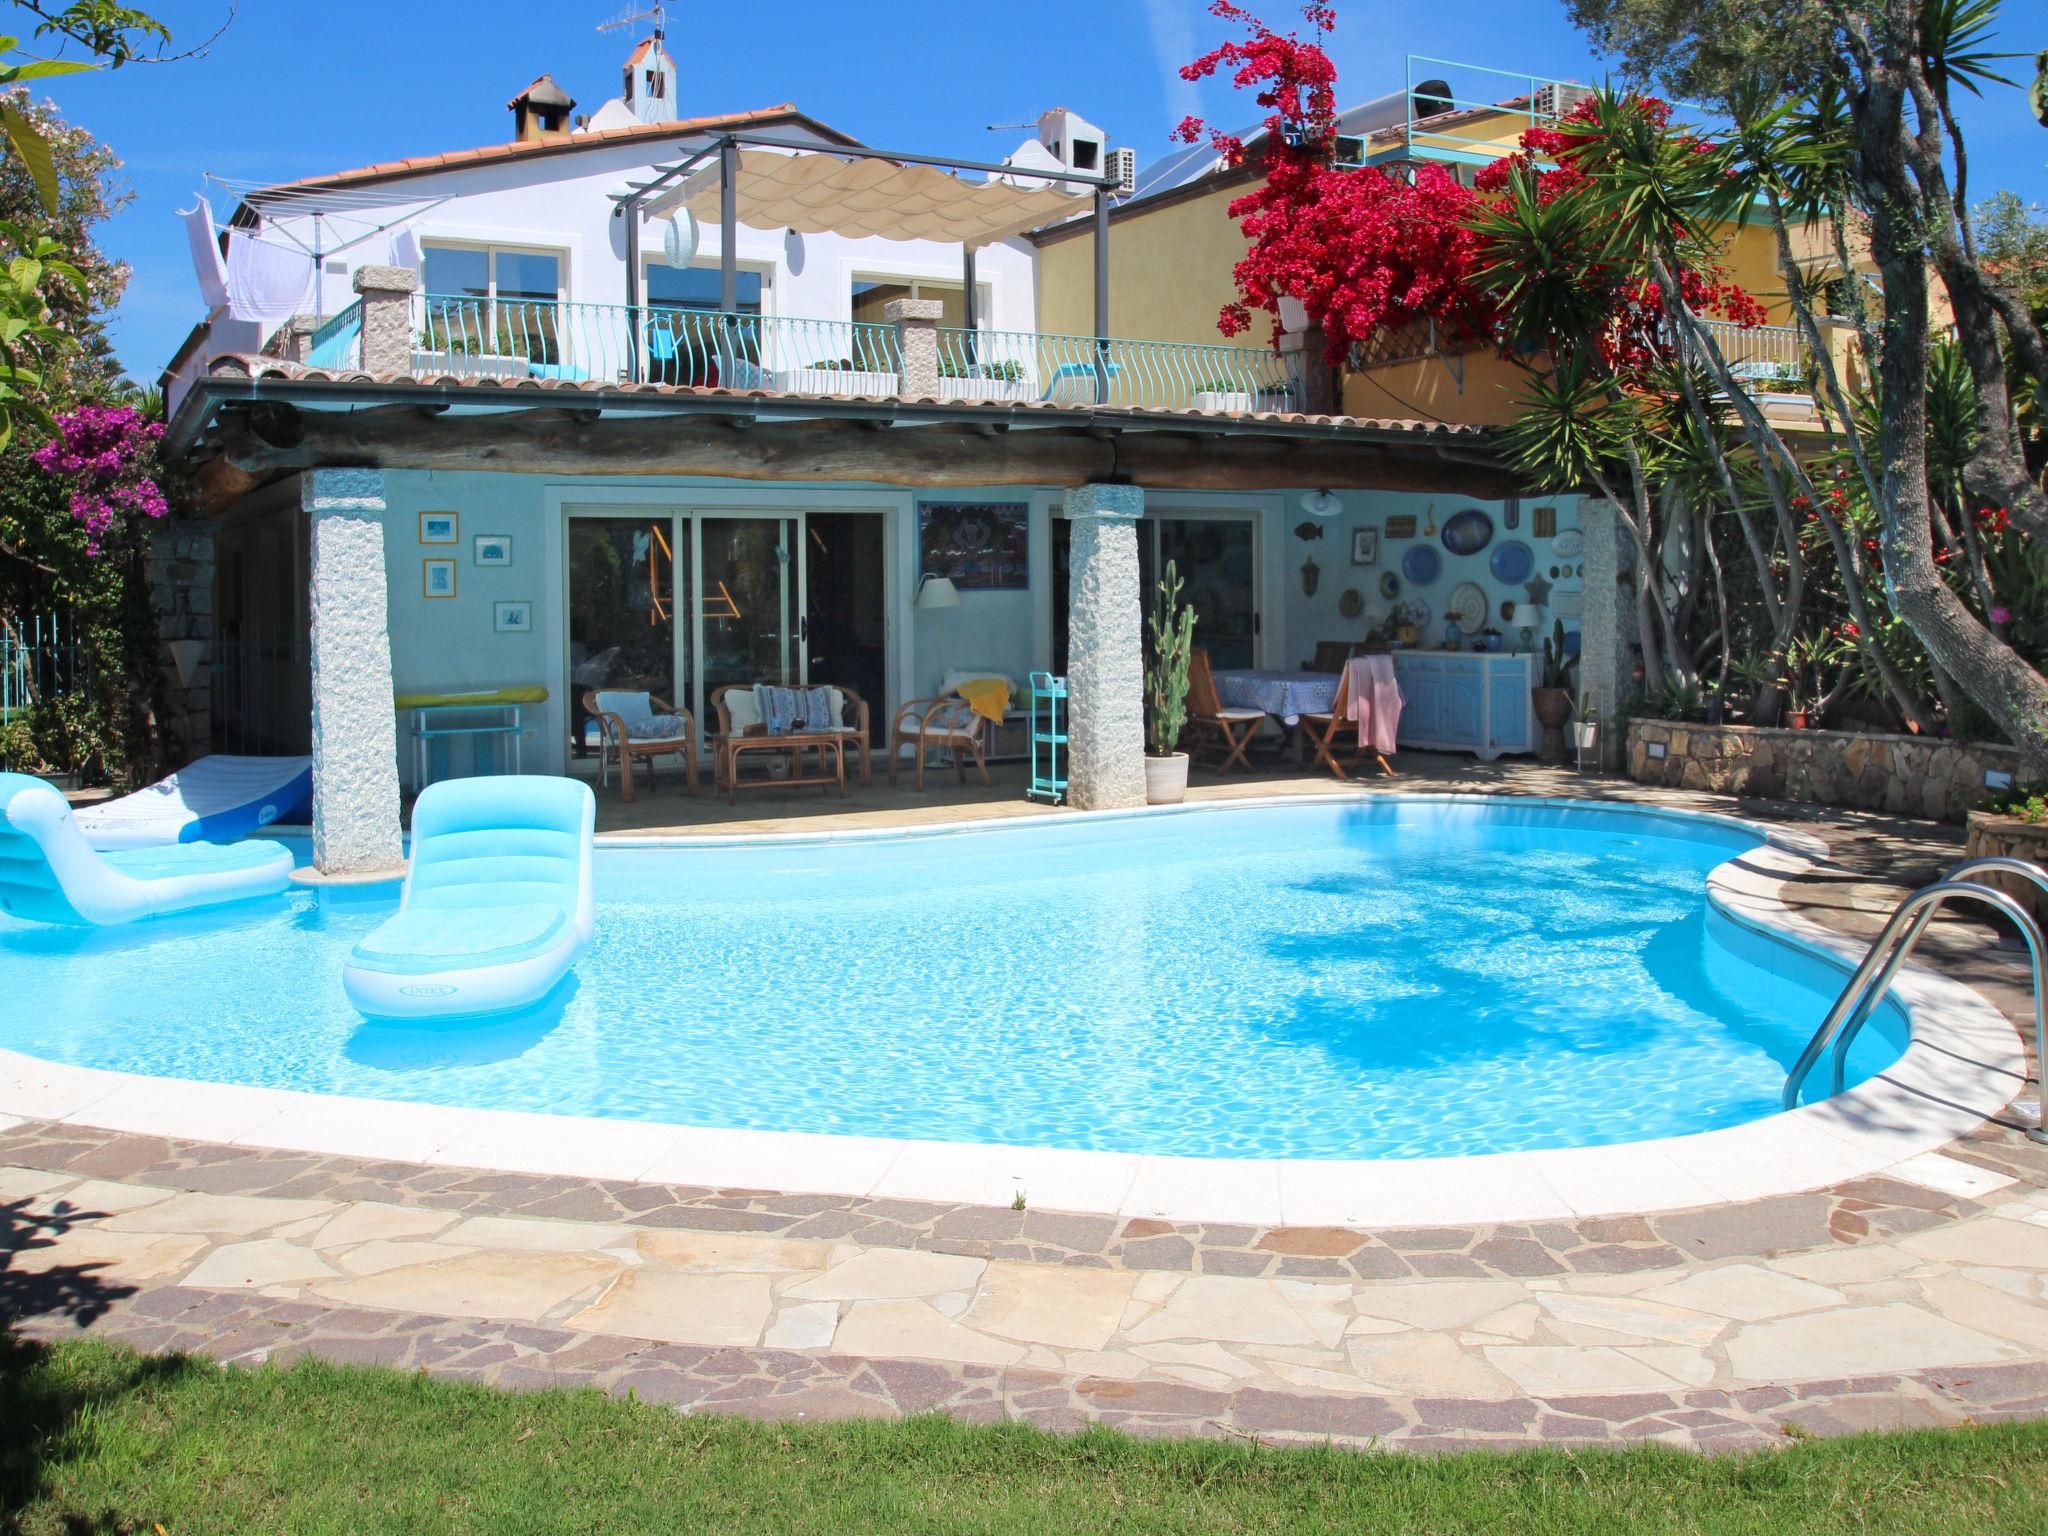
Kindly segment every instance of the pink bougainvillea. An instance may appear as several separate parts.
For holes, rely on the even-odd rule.
[[[85,529],[88,551],[95,556],[125,542],[147,521],[166,516],[166,499],[154,476],[156,446],[164,431],[162,424],[146,420],[141,413],[127,406],[87,405],[56,419],[57,436],[33,451],[34,462],[45,472],[71,481],[70,513]]]

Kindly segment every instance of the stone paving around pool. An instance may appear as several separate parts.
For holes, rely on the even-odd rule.
[[[699,1409],[811,1418],[939,1410],[1067,1427],[1095,1421],[1152,1431],[1386,1441],[1660,1438],[1709,1448],[1765,1443],[1795,1424],[1815,1433],[2048,1412],[2048,1153],[1995,1128],[1883,1178],[1735,1207],[1546,1225],[1361,1232],[1335,1228],[1241,1228],[822,1196],[796,1197],[349,1161],[25,1123],[0,1132],[0,1206],[12,1234],[0,1299],[38,1337],[75,1330],[245,1363],[303,1355],[412,1367],[514,1387],[581,1384]]]

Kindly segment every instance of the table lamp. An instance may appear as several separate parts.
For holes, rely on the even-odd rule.
[[[1535,628],[1540,621],[1539,611],[1535,605],[1524,602],[1513,605],[1509,622],[1519,628],[1521,649],[1526,652],[1533,649]]]

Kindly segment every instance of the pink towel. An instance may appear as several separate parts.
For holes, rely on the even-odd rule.
[[[1342,712],[1357,723],[1359,749],[1370,747],[1381,754],[1395,751],[1399,719],[1404,705],[1391,656],[1373,655],[1349,659],[1340,682],[1338,702]]]

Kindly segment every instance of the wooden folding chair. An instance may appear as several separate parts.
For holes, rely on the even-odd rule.
[[[1304,739],[1315,749],[1310,769],[1326,765],[1340,781],[1350,781],[1347,765],[1363,766],[1367,761],[1375,762],[1387,777],[1397,776],[1383,754],[1373,748],[1359,746],[1359,723],[1348,710],[1348,696],[1341,674],[1337,699],[1331,711],[1325,714],[1303,714],[1300,725]]]
[[[1190,650],[1188,689],[1188,727],[1196,738],[1213,737],[1223,753],[1215,771],[1226,774],[1234,764],[1250,774],[1254,770],[1245,753],[1269,716],[1257,708],[1223,706],[1217,693],[1207,651],[1201,647]]]

